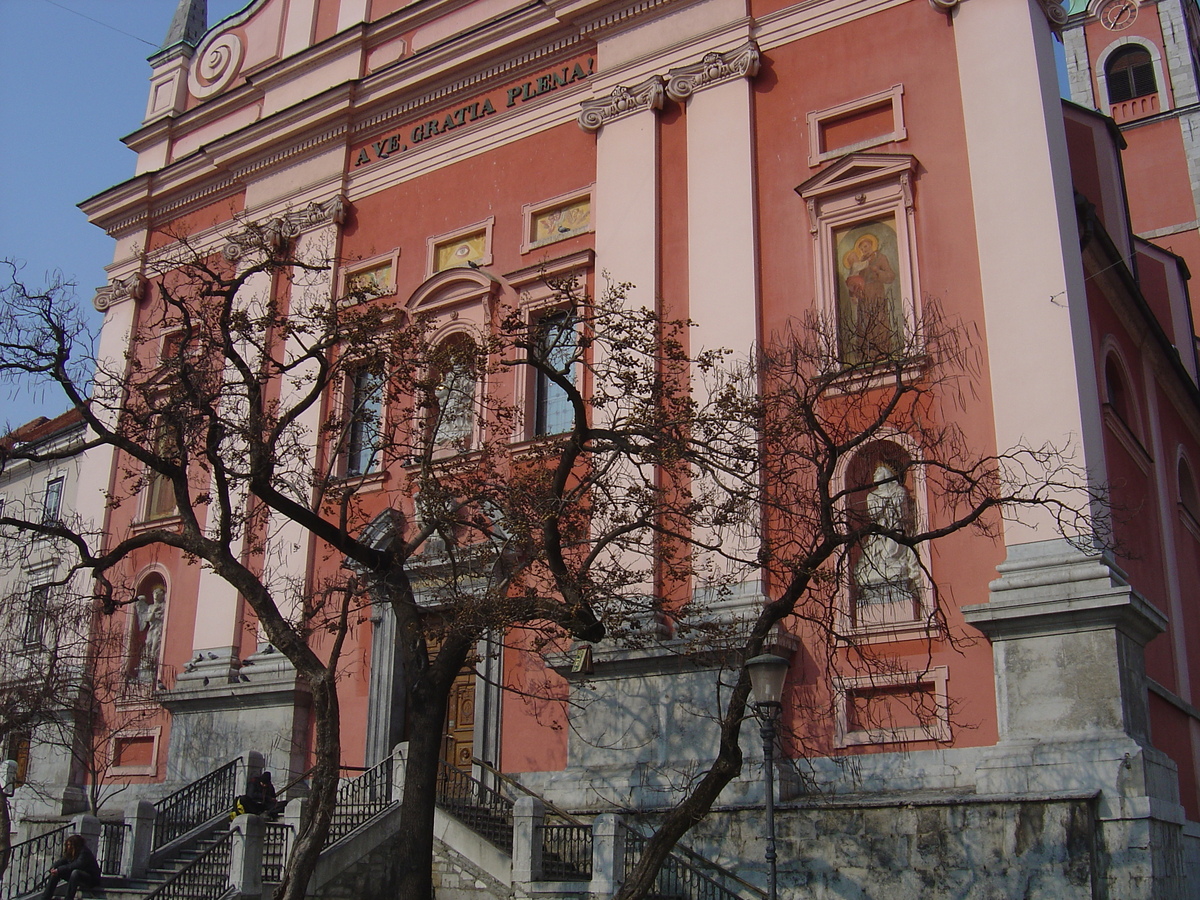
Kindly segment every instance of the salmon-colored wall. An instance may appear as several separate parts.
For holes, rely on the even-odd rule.
[[[771,50],[754,85],[762,271],[762,340],[766,340],[816,303],[814,244],[804,203],[793,189],[823,168],[809,166],[806,115],[902,84],[907,140],[885,144],[863,152],[914,154],[919,164],[914,184],[917,262],[924,303],[937,302],[947,314],[983,330],[983,316],[966,149],[952,29],[943,26],[924,4],[907,4]],[[987,586],[1004,554],[1001,542],[981,541],[975,532],[964,532],[939,541],[932,553],[933,573],[956,647],[943,640],[886,646],[918,672],[933,664],[950,666],[948,690],[955,709],[951,726],[955,746],[989,745],[997,739],[991,645],[963,622],[958,606],[987,602]],[[954,412],[975,453],[995,452],[985,355],[980,377],[971,383],[973,402]],[[925,47],[920,56],[894,53],[895,46]],[[814,60],[851,60],[853,65],[814,65]],[[987,346],[982,334],[976,346]]]

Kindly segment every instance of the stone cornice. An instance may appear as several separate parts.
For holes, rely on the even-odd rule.
[[[653,75],[633,87],[618,84],[607,97],[583,101],[578,119],[580,127],[586,132],[596,132],[609,122],[635,113],[645,109],[662,109],[666,94],[663,77],[657,75]]]
[[[667,76],[666,93],[672,100],[683,101],[696,91],[735,78],[753,78],[759,70],[761,56],[757,44],[752,40],[735,49],[724,53],[714,51],[705,54],[701,61],[690,65],[669,70]]]

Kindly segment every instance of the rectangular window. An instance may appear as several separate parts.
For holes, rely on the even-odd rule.
[[[147,488],[147,497],[145,517],[148,521],[174,516],[177,511],[173,484],[165,474],[152,470],[148,473]],[[164,459],[170,459],[173,455],[171,449],[175,442],[169,426],[161,421],[155,429],[154,446],[155,454]]]
[[[43,502],[42,519],[42,524],[53,524],[60,521],[62,510],[63,495],[65,486],[65,476],[60,476],[47,481]]]
[[[361,371],[351,376],[347,402],[347,411],[349,418],[349,428],[347,436],[346,475],[350,476],[367,474],[379,468],[379,443],[381,435],[382,381],[376,373]]]
[[[31,589],[26,597],[25,619],[23,629],[23,640],[26,646],[36,646],[41,644],[43,638],[47,604],[50,589],[48,585],[42,585]]]
[[[537,323],[537,342],[539,359],[565,378],[569,383],[574,384],[574,364],[577,343],[574,325],[568,313],[561,312],[543,316]],[[536,376],[534,430],[534,436],[559,434],[569,431],[573,424],[573,410],[566,391],[545,372],[538,369]]]

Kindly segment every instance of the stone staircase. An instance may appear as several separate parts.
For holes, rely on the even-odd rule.
[[[153,804],[143,801],[125,823],[104,823],[83,815],[51,833],[14,847],[14,862],[0,887],[0,900],[31,900],[66,834],[80,832],[96,848],[105,874],[102,894],[110,900],[223,900],[240,896],[268,898],[279,879],[290,844],[304,816],[304,800],[291,800],[281,822],[267,822],[257,816],[226,817],[235,797],[262,767],[262,756],[251,752]],[[443,763],[437,785],[435,880],[438,900],[489,900],[519,893],[553,900],[612,897],[638,858],[646,840],[611,813],[586,820],[562,810],[486,764],[477,762],[470,773]],[[309,886],[309,896],[322,900],[391,900],[393,882],[406,747],[402,744],[390,759],[342,783],[328,841]],[[681,847],[661,869],[655,897],[673,900],[762,900],[763,891]]]

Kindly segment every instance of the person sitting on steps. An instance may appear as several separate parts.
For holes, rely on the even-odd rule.
[[[66,900],[74,900],[76,893],[82,889],[94,889],[100,887],[101,873],[100,868],[95,856],[81,835],[73,834],[65,839],[62,858],[55,862],[49,873],[41,900],[50,900],[60,880],[66,880]]]
[[[276,791],[273,784],[271,772],[265,771],[251,780],[246,794],[240,796],[237,800],[239,812],[275,817],[278,813],[281,805],[277,799]]]

